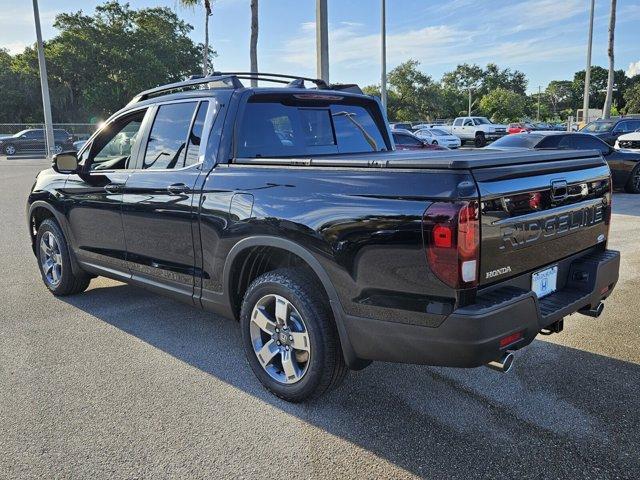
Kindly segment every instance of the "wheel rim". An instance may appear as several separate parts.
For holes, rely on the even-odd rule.
[[[16,150],[14,146],[7,146],[6,149],[6,153],[9,155],[14,155]]]
[[[58,145],[56,145],[54,149],[55,153],[58,154],[62,152],[62,146]]]
[[[63,268],[60,247],[57,240],[53,234],[47,231],[42,235],[40,243],[40,258],[42,269],[46,282],[53,287],[57,286],[61,282]]]
[[[301,380],[307,371],[311,354],[311,348],[307,329],[304,320],[297,310],[288,300],[281,296],[272,294],[262,297],[256,304],[251,312],[250,335],[253,349],[260,365],[269,376],[278,382],[284,384],[292,384]]]

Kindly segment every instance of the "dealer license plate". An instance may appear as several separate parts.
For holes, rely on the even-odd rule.
[[[539,298],[546,296],[556,291],[557,285],[557,279],[558,265],[536,272],[532,274],[532,290],[536,293]]]

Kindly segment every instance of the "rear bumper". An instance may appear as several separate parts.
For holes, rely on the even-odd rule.
[[[606,250],[585,255],[571,260],[568,275],[562,289],[540,300],[532,291],[512,286],[496,288],[485,294],[478,295],[476,303],[456,310],[439,326],[435,328],[397,323],[344,315],[343,324],[354,354],[358,359],[459,367],[476,367],[496,359],[506,350],[516,350],[531,343],[540,330],[579,310],[594,308],[611,293],[618,279],[620,256],[618,251]],[[500,349],[500,339],[517,332],[523,332],[523,338],[514,344]]]

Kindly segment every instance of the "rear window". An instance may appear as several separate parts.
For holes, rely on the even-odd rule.
[[[240,124],[237,141],[237,156],[241,158],[283,157],[345,153],[361,153],[387,150],[384,139],[370,109],[363,105],[322,102],[296,102],[289,96],[280,101],[270,98],[262,99],[257,95],[247,103]]]
[[[526,148],[530,149],[535,148],[536,144],[542,139],[539,135],[523,134],[516,134],[514,135],[508,135],[500,138],[494,141],[491,146],[494,148],[508,147],[509,148]]]

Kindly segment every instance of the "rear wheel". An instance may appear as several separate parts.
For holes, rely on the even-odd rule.
[[[58,224],[52,219],[45,219],[40,226],[36,238],[36,250],[40,271],[44,282],[47,287],[54,295],[61,296],[75,294],[86,290],[90,282],[90,277],[85,274],[75,275],[72,269],[70,256],[66,240]]]
[[[637,194],[640,193],[640,163],[638,163],[633,170],[629,178],[625,187],[625,190],[629,193]]]
[[[55,144],[54,151],[55,154],[58,154],[62,152],[63,150],[63,149],[62,145],[58,144]]]
[[[438,141],[437,140],[433,140],[432,143],[432,145],[438,145]]]
[[[6,155],[14,155],[17,151],[16,147],[12,144],[9,144],[5,146],[4,149]]]
[[[304,270],[287,268],[268,272],[259,277],[249,286],[242,304],[240,321],[245,352],[251,368],[262,384],[275,395],[288,401],[298,402],[317,397],[339,385],[348,371],[342,355],[336,327],[326,300],[319,292],[322,287]]]
[[[475,146],[479,148],[484,147],[486,144],[486,140],[485,136],[483,132],[477,132],[475,136]]]

